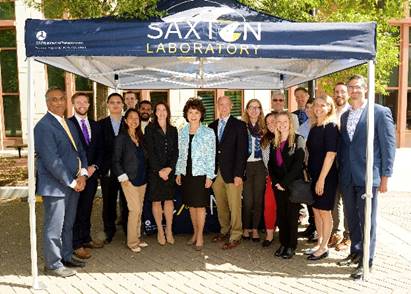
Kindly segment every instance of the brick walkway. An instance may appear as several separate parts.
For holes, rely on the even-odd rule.
[[[367,282],[350,280],[348,276],[353,268],[339,267],[334,263],[345,256],[346,252],[339,253],[332,250],[329,258],[321,261],[308,263],[300,251],[294,259],[287,261],[273,257],[273,251],[278,246],[278,242],[266,249],[250,241],[245,241],[236,249],[229,251],[223,251],[215,244],[210,242],[211,236],[207,236],[204,251],[197,252],[184,244],[189,236],[180,235],[176,236],[176,244],[163,247],[157,244],[154,235],[145,239],[150,245],[139,254],[135,254],[128,250],[124,244],[124,236],[118,233],[112,243],[103,249],[95,250],[86,267],[79,270],[77,275],[67,279],[44,276],[41,270],[43,266],[41,243],[39,241],[39,266],[41,282],[47,285],[47,289],[42,291],[31,290],[29,232],[27,203],[16,201],[0,203],[0,231],[2,235],[0,242],[0,293],[85,293],[89,294],[96,293],[320,293],[352,293],[356,292],[369,293],[411,293],[411,286],[409,265],[411,261],[411,193],[397,193],[380,196],[380,210],[377,255],[372,275]],[[101,202],[97,199],[93,215],[93,233],[101,232]],[[37,204],[38,236],[41,236],[42,206]],[[304,241],[300,241],[299,249],[307,247]]]

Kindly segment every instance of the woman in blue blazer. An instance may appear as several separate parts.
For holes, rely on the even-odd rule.
[[[182,186],[182,191],[183,203],[189,207],[194,232],[192,238],[188,241],[187,245],[195,245],[196,250],[201,250],[204,243],[203,235],[206,213],[205,207],[209,204],[210,195],[208,190],[212,184],[212,180],[215,176],[214,172],[215,168],[215,157],[216,147],[214,131],[200,123],[204,120],[205,108],[201,100],[196,98],[190,98],[187,102],[183,110],[184,116],[188,123],[181,131],[178,139],[179,155],[176,167],[176,180],[177,184]]]

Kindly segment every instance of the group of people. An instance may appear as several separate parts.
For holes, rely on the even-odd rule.
[[[236,248],[242,239],[260,242],[260,223],[263,218],[266,234],[261,246],[266,247],[272,245],[276,225],[279,230],[279,246],[273,255],[287,259],[293,258],[296,252],[301,205],[290,199],[292,183],[303,178],[306,169],[311,178],[311,187],[314,203],[309,208],[317,238],[315,246],[305,251],[311,261],[328,257],[329,244],[342,242],[340,230],[333,230],[333,223],[344,223],[337,216],[346,216],[351,243],[350,254],[339,265],[359,264],[352,277],[359,278],[363,273],[362,260],[363,240],[366,151],[367,84],[365,78],[356,74],[347,82],[335,85],[334,99],[325,95],[312,100],[305,88],[296,88],[295,94],[299,110],[293,113],[284,110],[285,98],[281,91],[272,94],[272,111],[264,116],[261,103],[257,98],[247,102],[241,121],[230,114],[234,104],[228,96],[222,96],[217,99],[218,118],[208,126],[204,126],[205,108],[200,98],[189,98],[182,111],[187,123],[179,132],[170,122],[171,114],[166,101],[154,105],[144,100],[137,104],[135,93],[111,93],[107,99],[109,116],[97,122],[87,118],[89,102],[87,94],[78,93],[71,97],[75,115],[69,119],[64,118],[67,102],[62,89],[52,88],[45,93],[48,112],[35,127],[35,145],[37,161],[37,193],[43,196],[45,214],[44,225],[45,273],[66,277],[77,273],[71,268],[85,266],[84,260],[91,256],[90,248],[100,248],[111,242],[116,232],[117,202],[119,196],[121,216],[120,221],[127,236],[127,246],[134,253],[149,245],[141,237],[141,216],[146,194],[152,204],[152,211],[157,227],[157,240],[160,245],[173,244],[173,201],[177,186],[181,186],[182,201],[189,209],[194,234],[186,243],[198,251],[203,249],[206,208],[210,202],[210,187],[215,195],[220,232],[212,238],[212,242],[221,242],[222,250]],[[374,172],[370,254],[370,267],[375,255],[377,191],[386,192],[387,178],[391,177],[396,144],[392,117],[389,109],[375,104]],[[90,216],[99,177],[103,198],[104,243],[90,237]],[[342,209],[341,198],[344,204],[344,213],[331,213]]]

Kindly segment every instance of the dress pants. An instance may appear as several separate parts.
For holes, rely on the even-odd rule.
[[[94,198],[97,190],[98,182],[98,178],[94,175],[87,180],[85,188],[80,194],[77,208],[77,212],[75,222],[73,228],[73,249],[75,250],[83,246],[83,244],[93,241],[92,240],[90,232],[91,226],[91,216]]]
[[[247,179],[244,183],[243,196],[243,210],[242,214],[243,218],[243,225],[244,229],[258,229],[263,211],[264,195],[265,190],[266,170],[263,161],[259,160],[260,161],[248,162],[247,161],[246,170]]]
[[[285,247],[295,249],[297,248],[298,217],[299,215],[300,204],[292,203],[289,200],[289,191],[281,191],[275,188],[274,193],[276,197],[277,207],[277,223],[279,230],[279,236],[280,244]]]
[[[221,175],[220,171],[218,171],[217,176],[212,186],[213,191],[215,195],[218,215],[218,219],[221,227],[221,234],[230,234],[230,241],[239,241],[242,236],[241,202],[242,185],[237,187],[232,183],[225,183]]]
[[[347,237],[349,236],[348,221],[346,215],[347,215],[346,210],[346,208],[343,202],[342,192],[341,192],[339,188],[338,187],[336,195],[335,204],[332,212],[333,222],[333,233],[335,233],[341,236]]]
[[[350,233],[351,245],[350,252],[362,255],[363,253],[363,236],[365,216],[365,200],[361,197],[365,192],[365,186],[343,186],[342,189],[344,200],[344,204],[346,208],[348,220],[348,224]],[[371,210],[372,208],[371,219],[370,244],[370,262],[372,265],[372,261],[375,255],[376,239],[376,230],[377,222],[376,224],[377,212],[377,186],[372,188],[373,197],[371,203]]]
[[[45,259],[45,266],[49,269],[55,269],[63,267],[62,260],[71,262],[73,250],[73,227],[76,215],[76,211],[79,197],[79,193],[72,190],[64,197],[43,196],[44,216],[43,241],[43,247]]]
[[[121,183],[121,186],[124,192],[125,197],[127,201],[128,209],[128,221],[127,230],[128,228],[127,237],[127,247],[132,248],[137,247],[140,242],[141,232],[141,217],[144,199],[146,188],[145,184],[140,186],[128,185]]]
[[[120,184],[117,178],[113,176],[105,177],[104,175],[101,179],[101,184],[103,200],[103,217],[104,231],[107,237],[108,238],[112,238],[116,231],[117,207],[117,203],[118,193],[120,196],[120,201],[121,219],[124,232],[127,234],[127,226],[128,214],[127,203],[123,192]]]

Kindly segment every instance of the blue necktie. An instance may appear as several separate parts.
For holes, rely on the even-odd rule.
[[[219,120],[218,136],[218,140],[221,141],[224,131],[225,125],[226,125],[226,121],[221,119],[222,120]]]

